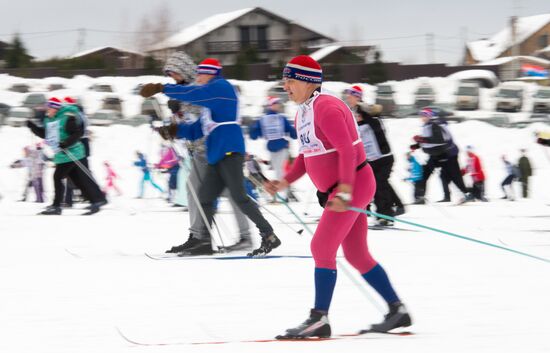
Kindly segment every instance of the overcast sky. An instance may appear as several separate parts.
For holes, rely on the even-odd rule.
[[[177,29],[191,25],[210,15],[250,7],[259,6],[327,35],[345,41],[360,41],[381,46],[384,61],[400,61],[408,63],[426,63],[429,59],[426,47],[426,33],[435,33],[434,50],[435,62],[457,64],[462,58],[464,39],[471,40],[489,36],[504,27],[508,22],[508,17],[515,13],[521,16],[550,13],[550,0],[462,0],[458,1],[434,0],[385,0],[381,1],[365,0],[341,1],[318,0],[314,1],[284,0],[270,1],[226,0],[193,1],[183,0],[158,0],[148,1],[126,0],[97,0],[89,1],[67,0],[0,0],[0,40],[10,41],[14,32],[23,33],[22,38],[31,55],[41,58],[74,54],[78,48],[78,34],[75,29],[84,28],[108,32],[87,31],[83,47],[87,49],[105,45],[115,45],[132,48],[137,34],[119,32],[137,31],[145,15],[151,23],[160,20],[153,15],[162,4],[171,10],[173,26]]]

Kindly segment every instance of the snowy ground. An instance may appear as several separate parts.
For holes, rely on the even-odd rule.
[[[369,231],[370,246],[377,259],[386,267],[398,291],[413,314],[415,337],[370,337],[321,342],[232,343],[221,345],[179,345],[159,347],[134,346],[121,339],[114,327],[119,327],[131,338],[147,342],[181,343],[242,340],[270,338],[303,321],[313,301],[312,259],[213,260],[152,261],[144,256],[142,252],[160,253],[187,238],[188,214],[170,208],[149,188],[147,199],[135,200],[139,173],[131,164],[137,148],[157,160],[158,139],[147,127],[112,126],[94,129],[92,169],[101,181],[104,175],[101,163],[108,159],[120,175],[124,196],[111,198],[111,204],[94,217],[80,217],[81,210],[69,210],[61,217],[34,216],[42,205],[17,202],[24,179],[24,171],[6,168],[19,157],[23,146],[35,141],[26,129],[4,127],[0,131],[0,192],[3,196],[0,207],[0,352],[354,352],[550,352],[548,313],[550,309],[550,264],[426,231]],[[550,210],[549,204],[550,152],[532,143],[535,126],[523,130],[495,128],[477,121],[450,126],[461,148],[470,143],[476,147],[486,168],[490,203],[474,203],[459,207],[448,204],[409,207],[405,219],[550,258]],[[382,315],[340,270],[330,317],[335,333],[352,333],[380,320]],[[536,169],[532,181],[533,199],[508,202],[500,200],[499,183],[504,175],[499,156],[504,153],[516,161],[519,147],[526,147]],[[400,181],[406,173],[402,156],[419,128],[419,120],[407,119],[387,123],[396,157],[394,183],[405,201],[410,202],[410,186]],[[266,214],[284,243],[274,254],[309,255],[309,235],[298,236],[286,226]],[[303,202],[291,205],[300,213],[320,214],[321,210],[314,203],[310,181],[303,179],[296,185]],[[234,239],[235,224],[223,203],[220,225],[228,243]],[[299,226],[282,205],[269,205],[270,209],[298,230]],[[438,200],[442,195],[436,177],[430,183],[430,200]],[[249,142],[248,150],[267,158],[262,142]],[[51,196],[52,187],[48,175],[47,191]]]

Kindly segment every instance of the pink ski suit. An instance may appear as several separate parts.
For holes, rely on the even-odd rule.
[[[284,178],[290,184],[307,173],[318,190],[325,192],[338,183],[353,185],[351,206],[364,209],[373,198],[376,187],[374,176],[371,168],[368,164],[358,171],[355,169],[366,160],[366,155],[358,133],[356,122],[350,109],[339,99],[330,95],[315,92],[314,96],[300,106],[295,119],[295,124],[300,144],[300,152],[291,169]],[[317,268],[336,269],[336,257],[338,248],[342,245],[345,258],[362,274],[368,272],[377,264],[369,252],[367,242],[367,216],[351,211],[335,212],[325,208],[311,243],[311,251]],[[334,189],[329,196],[329,200],[333,199],[338,190]]]

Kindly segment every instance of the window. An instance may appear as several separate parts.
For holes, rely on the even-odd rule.
[[[250,45],[250,27],[248,26],[241,26],[240,29],[240,41],[243,47],[246,47]]]
[[[539,36],[538,40],[539,48],[544,48],[548,46],[548,34],[544,34],[544,35]]]
[[[258,49],[262,50],[266,50],[268,49],[267,32],[267,26],[259,26],[258,25],[257,30]]]

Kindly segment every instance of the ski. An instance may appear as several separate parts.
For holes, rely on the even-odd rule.
[[[311,259],[313,256],[305,255],[269,255],[258,257],[251,257],[244,254],[242,255],[232,255],[216,254],[212,255],[182,256],[178,256],[178,254],[162,254],[158,255],[146,253],[143,254],[148,258],[154,260],[250,260],[273,259],[282,259],[286,258],[301,259]]]
[[[418,232],[418,230],[402,228],[393,226],[385,226],[369,225],[368,228],[370,230],[390,230],[403,231]]]
[[[364,330],[359,333],[334,335],[326,338],[311,338],[289,339],[277,339],[273,338],[259,339],[231,340],[201,341],[184,341],[162,342],[146,342],[133,339],[124,334],[119,328],[116,328],[118,334],[127,342],[139,346],[167,346],[190,345],[217,345],[243,343],[264,343],[287,342],[315,342],[341,340],[358,339],[356,340],[367,339],[374,339],[379,338],[375,334],[395,336],[411,336],[415,334],[409,331],[403,332],[379,332]]]

